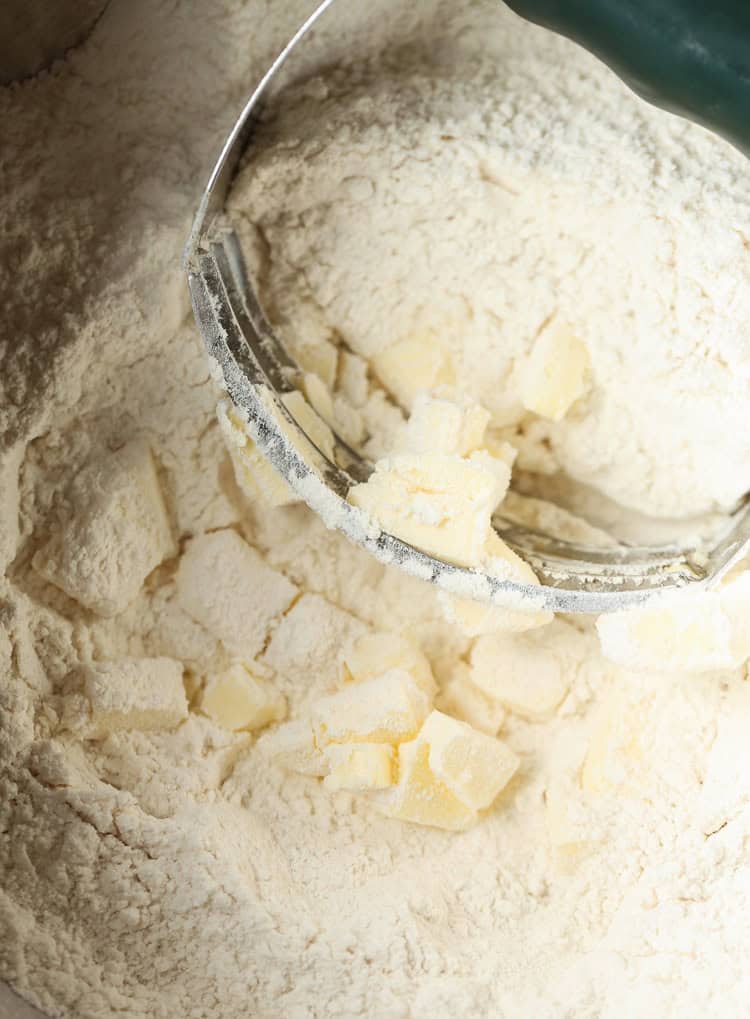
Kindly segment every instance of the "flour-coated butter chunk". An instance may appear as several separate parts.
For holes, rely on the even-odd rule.
[[[496,735],[505,720],[506,710],[502,703],[489,696],[472,682],[469,668],[465,663],[461,663],[441,692],[438,705],[441,710],[469,724],[475,728],[492,736]]]
[[[337,385],[338,390],[346,399],[352,407],[359,409],[364,407],[369,396],[370,388],[368,373],[368,364],[363,358],[346,350],[342,350],[340,355]]]
[[[240,416],[228,401],[221,401],[217,407],[217,415],[224,440],[230,455],[237,484],[241,491],[252,500],[261,501],[272,507],[284,506],[299,501],[297,496],[281,475],[259,450],[248,434]]]
[[[512,582],[534,586],[539,586],[539,580],[530,565],[510,548],[493,528],[487,538],[484,557],[485,566],[492,575]]]
[[[328,761],[315,741],[310,719],[295,719],[279,726],[271,732],[263,736],[259,742],[265,754],[279,766],[286,770],[302,774],[321,777],[327,774],[329,769]]]
[[[299,427],[324,456],[330,460],[334,460],[335,439],[329,426],[308,402],[302,393],[295,391],[283,395],[281,399],[292,417]],[[282,421],[281,426],[283,431],[284,425]],[[295,437],[291,437],[293,442]]]
[[[442,590],[439,594],[439,601],[446,619],[456,625],[464,635],[472,637],[494,633],[518,633],[546,625],[553,620],[554,614],[549,611],[511,609],[472,599],[453,596]],[[539,586],[539,581],[530,566],[508,547],[495,531],[491,528],[487,538],[482,564],[488,573],[503,580],[524,585]]]
[[[746,624],[750,607],[750,573],[743,573],[722,587],[711,591],[681,591],[653,606],[600,616],[596,623],[603,654],[610,660],[624,667],[636,670],[674,672],[700,672],[739,667],[750,655],[750,627]]]
[[[562,871],[567,872],[588,851],[591,841],[591,834],[584,806],[581,801],[581,790],[574,787],[572,783],[562,780],[551,783],[545,791],[545,817],[550,844],[555,848],[557,864]]]
[[[333,412],[336,425],[335,430],[340,437],[351,446],[357,448],[367,439],[367,429],[362,414],[348,402],[345,397],[337,394],[333,400]]]
[[[490,528],[490,516],[497,503],[498,485],[496,477],[488,470],[458,457],[431,454],[425,455],[397,455],[378,462],[375,471],[366,483],[353,487],[348,496],[350,502],[378,522],[384,530],[423,551],[450,562],[467,566],[477,566],[481,560]]]
[[[235,663],[230,668],[207,680],[201,699],[201,710],[220,726],[231,731],[256,730],[276,721],[283,719],[286,713],[286,702],[267,680],[259,679],[244,663]]]
[[[400,669],[409,673],[420,688],[430,696],[434,695],[436,686],[431,667],[427,657],[413,642],[399,634],[387,632],[376,632],[363,635],[341,656],[341,677],[343,682],[360,682],[374,678],[394,668]]]
[[[517,451],[515,447],[508,442],[489,431],[485,433],[481,444],[481,448],[487,451],[492,457],[505,463],[511,470],[517,458]]]
[[[231,654],[245,661],[252,661],[262,649],[272,625],[285,612],[297,595],[297,588],[285,577],[268,566],[259,554],[233,530],[225,529],[196,537],[188,545],[182,557],[176,579],[177,600],[181,607],[193,618],[217,637]]]
[[[82,667],[80,671],[81,690],[89,711],[83,718],[82,732],[87,738],[100,739],[122,730],[150,730],[173,729],[188,716],[188,707],[183,682],[183,671],[181,663],[170,658],[158,657],[141,659],[129,658]]]
[[[311,714],[316,742],[322,747],[329,743],[397,743],[410,739],[416,734],[430,707],[430,699],[417,685],[410,674],[400,669],[392,669],[379,677],[346,686],[343,690],[319,700],[313,704]]]
[[[87,609],[106,617],[118,615],[135,599],[149,573],[177,551],[151,451],[145,442],[136,439],[117,451],[84,467],[73,480],[68,491],[67,516],[60,529],[34,557],[33,566],[39,574]]]
[[[581,770],[581,787],[586,794],[602,795],[615,792],[619,795],[626,795],[638,798],[648,794],[647,770],[642,739],[649,715],[649,705],[646,699],[632,701],[621,690],[613,689],[599,702],[591,717],[587,750]]]
[[[395,786],[379,795],[373,800],[376,807],[387,816],[405,821],[452,831],[466,830],[477,818],[477,813],[460,800],[449,788],[434,775],[429,764],[429,745],[419,740],[401,743],[398,749],[398,781]]]
[[[306,372],[302,380],[302,390],[308,402],[315,412],[330,428],[334,428],[334,410],[332,397],[328,388],[315,373]]]
[[[471,680],[488,695],[500,701],[512,712],[531,719],[542,719],[552,714],[567,692],[568,684],[561,662],[546,646],[533,643],[523,636],[486,635],[478,638],[470,652]]]
[[[380,743],[355,743],[351,744],[330,744],[325,748],[324,753],[330,772],[324,780],[324,785],[331,790],[363,791],[388,788],[393,782],[394,749],[391,745]]]
[[[590,360],[586,346],[569,325],[554,317],[539,334],[522,374],[521,399],[525,408],[543,417],[556,421],[561,420],[575,401],[587,392],[590,369]]]
[[[431,771],[464,805],[474,810],[486,809],[508,783],[519,766],[518,757],[499,740],[475,729],[466,723],[434,709],[425,721],[416,740],[429,746],[428,762]]]
[[[422,392],[418,393],[413,403],[411,414],[404,431],[403,447],[405,452],[418,454],[431,453],[466,456],[481,446],[484,435],[490,416],[488,411],[479,404],[466,397],[451,398],[441,390],[439,395]]]
[[[452,385],[455,381],[455,374],[448,351],[430,334],[426,333],[404,338],[370,359],[373,369],[383,384],[403,407],[410,408],[419,391],[428,391],[443,385]]]
[[[315,374],[329,390],[332,390],[336,382],[339,359],[339,352],[337,347],[329,341],[319,338],[313,343],[300,343],[294,345],[293,356],[303,371]]]
[[[465,461],[473,466],[485,471],[494,476],[496,481],[496,489],[493,509],[502,502],[509,488],[511,477],[511,467],[505,459],[496,457],[491,454],[485,449],[471,451]]]

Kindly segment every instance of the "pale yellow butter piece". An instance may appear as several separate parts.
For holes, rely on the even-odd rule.
[[[360,411],[352,406],[346,398],[340,395],[336,395],[333,400],[333,410],[335,425],[335,432],[352,447],[356,448],[364,442],[367,436],[367,430],[364,419]]]
[[[364,407],[367,401],[370,390],[367,362],[361,357],[343,349],[340,354],[337,385],[337,389],[346,399],[351,406],[358,409]]]
[[[451,678],[442,690],[438,703],[440,709],[449,714],[492,736],[496,735],[505,720],[506,710],[502,703],[489,696],[471,681],[469,667],[464,663],[460,663]]]
[[[560,703],[567,692],[568,684],[560,660],[544,646],[532,643],[523,636],[486,635],[477,638],[470,655],[472,681],[490,696],[502,702],[507,708],[515,713],[534,720],[548,717]]]
[[[261,501],[272,507],[284,506],[299,501],[297,496],[281,475],[260,451],[250,437],[240,415],[228,401],[221,401],[217,407],[217,415],[224,440],[230,455],[237,484],[241,491],[252,500]]]
[[[545,817],[549,839],[556,852],[557,864],[562,872],[569,872],[591,847],[591,834],[588,826],[580,789],[574,787],[572,783],[561,780],[550,784],[545,791]]]
[[[330,460],[334,460],[335,439],[329,426],[308,402],[302,393],[295,391],[283,395],[281,399],[294,420],[310,441],[326,457]]]
[[[410,408],[418,392],[454,383],[455,375],[448,351],[431,335],[424,333],[402,339],[371,359],[373,369],[383,384],[403,407]]]
[[[326,788],[334,790],[362,791],[387,788],[394,782],[394,750],[392,746],[382,743],[354,743],[350,744],[330,744],[325,748],[324,753],[330,772],[324,780]]]
[[[674,672],[698,672],[736,668],[750,656],[750,627],[747,622],[750,605],[750,572],[744,572],[716,591],[680,591],[655,606],[603,615],[596,621],[603,654],[611,661],[634,670]]]
[[[492,510],[503,500],[508,490],[511,478],[511,467],[504,458],[495,457],[485,449],[479,449],[470,453],[466,459],[467,463],[486,471],[494,476],[496,480],[495,502]]]
[[[295,359],[303,371],[315,374],[329,390],[332,390],[336,382],[339,359],[339,352],[337,347],[329,341],[319,338],[315,343],[295,344],[292,352]]]
[[[476,811],[487,808],[511,779],[520,763],[516,755],[501,741],[475,729],[466,723],[434,709],[425,721],[417,738],[419,743],[426,743],[429,747],[428,763],[431,771],[464,805]]]
[[[419,687],[429,695],[434,695],[436,687],[430,663],[422,651],[411,641],[399,634],[387,632],[376,632],[363,635],[341,657],[341,677],[343,682],[360,682],[374,678],[394,668],[400,669],[409,673]]]
[[[347,495],[350,502],[367,513],[387,531],[419,549],[453,563],[469,566],[479,565],[490,530],[490,516],[498,501],[498,479],[485,468],[454,456],[431,454],[421,456],[404,454],[379,461],[373,474],[366,483],[355,486]]]
[[[433,773],[429,764],[429,745],[418,739],[400,744],[398,751],[398,783],[391,789],[386,791],[374,800],[376,807],[388,816],[401,820],[453,831],[465,830],[477,819],[476,811],[467,806],[442,782]]]
[[[452,398],[441,390],[439,395],[422,392],[418,393],[413,404],[410,417],[405,428],[403,445],[404,451],[417,454],[430,453],[465,456],[481,446],[490,415],[486,409],[471,399],[457,396]]]
[[[286,713],[286,702],[267,680],[258,679],[244,663],[236,663],[220,674],[209,678],[204,688],[201,700],[201,710],[220,726],[231,731],[255,730],[282,719]]]
[[[525,408],[543,417],[556,421],[561,420],[575,401],[587,392],[590,369],[590,361],[587,348],[569,324],[555,317],[542,330],[536,340],[529,358],[522,373],[521,399]]]
[[[322,777],[328,773],[329,767],[327,759],[315,742],[312,725],[309,719],[295,719],[279,726],[260,740],[259,745],[274,762],[286,770],[312,776]]]
[[[489,431],[485,433],[480,447],[485,450],[495,458],[504,462],[511,469],[516,461],[517,451],[513,445]]]
[[[498,633],[518,633],[545,625],[552,620],[554,614],[545,612],[525,612],[507,609],[492,604],[455,596],[441,590],[437,596],[446,620],[456,625],[463,635],[470,637]]]
[[[472,599],[455,596],[441,590],[438,594],[438,599],[446,619],[458,627],[465,636],[474,637],[486,634],[501,633],[518,633],[548,624],[555,617],[550,611],[525,611],[506,608]],[[507,546],[492,528],[486,540],[483,564],[489,573],[502,579],[525,585],[538,586],[539,582],[531,567]]]
[[[499,578],[527,585],[538,586],[539,581],[531,566],[516,553],[512,551],[495,530],[491,529],[486,541],[484,553],[484,563],[488,571]]]
[[[308,372],[303,376],[302,385],[302,390],[308,402],[318,416],[333,430],[335,423],[333,401],[330,391],[315,373]]]
[[[322,747],[331,742],[382,743],[396,743],[410,739],[416,734],[430,707],[430,699],[417,685],[409,673],[399,669],[392,669],[378,677],[349,685],[342,690],[319,700],[313,704],[311,714],[316,742]]]
[[[649,705],[646,700],[630,701],[619,690],[613,690],[599,703],[592,717],[588,746],[581,772],[581,788],[588,794],[602,795],[615,792],[619,795],[627,795],[641,798],[647,788],[647,765],[645,761],[642,740],[645,726],[649,716]]]
[[[187,717],[188,707],[183,682],[183,671],[181,663],[169,658],[160,657],[147,659],[128,658],[80,668],[81,686],[87,709],[83,714],[79,727],[88,738],[101,739],[113,733],[124,730],[150,730],[173,729]]]

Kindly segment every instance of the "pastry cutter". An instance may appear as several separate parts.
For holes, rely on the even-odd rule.
[[[324,519],[382,562],[395,565],[454,594],[520,610],[601,613],[642,605],[681,588],[702,588],[714,584],[750,550],[750,498],[741,501],[709,548],[692,545],[595,547],[566,541],[495,518],[494,526],[511,548],[530,564],[541,582],[539,586],[515,583],[480,570],[453,565],[425,553],[381,529],[345,500],[351,486],[366,480],[374,467],[336,435],[332,456],[321,450],[289,412],[281,397],[295,390],[301,373],[264,314],[256,283],[248,274],[240,243],[225,210],[225,199],[241,157],[252,144],[253,126],[261,109],[278,90],[284,65],[336,0],[323,0],[287,43],[250,96],[228,136],[203,193],[183,259],[196,318],[216,378],[245,422],[248,435],[300,498]],[[741,148],[750,140],[750,76],[746,56],[750,51],[750,12],[737,3],[702,4],[694,0],[570,0],[513,0],[509,5],[522,15],[584,43],[647,99],[711,126]],[[748,21],[744,48],[735,33]]]

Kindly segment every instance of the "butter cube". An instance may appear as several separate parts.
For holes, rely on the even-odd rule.
[[[490,517],[499,499],[497,478],[482,466],[471,464],[461,458],[436,454],[421,456],[403,454],[379,461],[374,472],[367,482],[353,487],[348,496],[349,501],[378,521],[382,528],[417,548],[450,562],[467,566],[477,566],[481,560],[490,529]]]
[[[263,502],[272,507],[284,506],[299,501],[297,496],[281,475],[259,450],[247,432],[239,412],[227,401],[221,401],[217,407],[217,415],[223,437],[231,458],[236,482],[241,491],[251,500]]]
[[[719,589],[710,591],[682,591],[661,600],[654,606],[602,615],[597,621],[597,629],[603,653],[609,660],[632,670],[674,672],[699,672],[736,668],[750,656],[750,627],[746,624],[750,605],[750,573],[744,572]]]
[[[333,400],[333,412],[335,424],[335,431],[346,443],[355,448],[359,447],[367,437],[367,428],[363,416],[358,409],[354,408],[344,396],[336,395]]]
[[[476,819],[477,813],[456,797],[450,789],[434,775],[429,764],[429,745],[419,740],[401,743],[398,749],[398,784],[374,800],[376,807],[382,812],[393,818],[452,831],[466,830]]]
[[[546,822],[549,839],[556,852],[557,862],[561,871],[566,872],[570,871],[580,858],[590,849],[592,838],[585,811],[581,799],[581,791],[575,788],[570,782],[566,783],[561,780],[550,785],[545,792]]]
[[[487,538],[484,556],[484,565],[493,576],[517,583],[535,586],[539,586],[539,580],[529,564],[516,553],[511,550],[493,528]]]
[[[37,573],[86,608],[101,616],[110,617],[121,613],[138,595],[148,574],[164,560],[176,554],[177,548],[164,502],[151,450],[145,442],[135,439],[122,448],[87,465],[74,477],[65,494],[65,518],[59,530],[33,557],[33,566]]]
[[[506,717],[506,711],[502,703],[490,697],[471,681],[469,667],[462,663],[448,682],[441,693],[438,706],[445,712],[465,722],[488,735],[495,736],[501,727]]]
[[[272,732],[260,738],[259,745],[276,764],[286,770],[302,774],[321,777],[327,774],[329,769],[328,761],[315,742],[312,726],[309,720],[295,719],[279,726]]]
[[[125,730],[149,731],[174,728],[187,718],[188,708],[183,682],[183,671],[181,663],[167,657],[144,659],[127,658],[80,668],[81,691],[86,705],[78,726],[86,738],[103,739],[113,733]]]
[[[431,390],[442,385],[452,385],[456,378],[448,351],[430,334],[425,333],[402,339],[371,359],[373,369],[382,383],[404,408],[411,407],[418,392],[422,390]]]
[[[368,399],[370,388],[367,362],[361,357],[343,349],[340,355],[337,385],[338,390],[353,408],[363,408]]]
[[[516,460],[517,452],[513,445],[489,431],[485,433],[480,447],[485,450],[493,457],[506,463],[508,467],[512,469]]]
[[[335,438],[329,426],[307,401],[302,393],[295,391],[283,395],[281,399],[294,420],[310,441],[327,459],[334,461]]]
[[[292,352],[295,359],[303,371],[315,374],[330,391],[335,386],[339,357],[338,348],[332,343],[319,337],[314,343],[295,344]]]
[[[398,634],[383,632],[367,633],[355,641],[351,648],[342,655],[341,666],[341,677],[343,682],[362,682],[376,677],[394,668],[402,670],[410,674],[417,685],[430,696],[434,695],[436,687],[430,664],[424,653],[408,639]]]
[[[440,390],[440,395],[432,395],[426,392],[418,393],[413,403],[411,414],[405,429],[403,447],[405,452],[418,454],[431,453],[465,456],[480,447],[490,416],[489,412],[479,404],[466,397],[451,399]]]
[[[437,594],[445,619],[458,627],[461,633],[469,637],[498,633],[518,633],[545,625],[552,620],[554,614],[546,612],[525,612],[513,610],[467,598],[458,597],[441,590]]]
[[[520,764],[517,756],[499,740],[476,730],[465,723],[434,709],[425,721],[417,739],[429,746],[428,762],[431,772],[466,806],[475,811],[488,807],[511,779]]]
[[[438,599],[446,619],[458,627],[465,636],[474,637],[486,634],[501,633],[517,633],[547,625],[555,616],[550,611],[526,611],[509,609],[488,603],[455,596],[441,590],[438,594]],[[532,569],[502,541],[495,531],[491,529],[486,542],[483,564],[489,573],[502,579],[526,585],[539,586],[539,581]]]
[[[176,579],[177,600],[181,608],[221,641],[230,653],[245,661],[252,661],[263,648],[272,625],[289,607],[297,595],[297,588],[281,574],[270,568],[256,551],[230,528],[195,537],[188,545],[182,557]]]
[[[554,421],[561,420],[575,401],[587,392],[590,369],[590,361],[587,348],[569,324],[554,317],[542,330],[536,340],[522,375],[521,400],[526,409]]]
[[[330,771],[324,782],[325,787],[332,790],[362,791],[386,788],[393,783],[394,750],[391,745],[380,743],[357,743],[353,744],[332,744],[326,747],[324,752]]]
[[[321,746],[331,743],[396,743],[413,738],[429,710],[429,698],[416,684],[410,674],[400,669],[392,669],[379,677],[349,685],[339,692],[321,699],[314,703],[311,711],[316,742]]]
[[[568,686],[560,661],[545,645],[533,643],[523,636],[511,637],[488,635],[477,638],[470,655],[472,681],[489,696],[498,700],[515,713],[533,720],[540,720],[552,714],[567,692]]]
[[[315,412],[330,428],[334,428],[334,410],[332,397],[327,387],[316,374],[307,371],[302,378],[302,390],[308,402]]]
[[[644,728],[649,718],[649,704],[645,701],[629,701],[619,690],[614,690],[599,703],[592,717],[588,746],[581,772],[581,788],[588,794],[600,795],[615,792],[619,795],[642,797],[647,786],[646,779],[647,766],[641,741]]]
[[[506,459],[494,456],[485,449],[472,451],[467,458],[468,463],[490,473],[496,478],[497,488],[495,499],[495,507],[503,500],[509,488],[511,477],[511,468]]]
[[[272,722],[281,720],[286,715],[286,704],[284,698],[266,681],[259,679],[242,663],[236,663],[225,671],[209,679],[204,688],[201,700],[201,710],[220,726],[231,731],[252,730],[261,728]]]

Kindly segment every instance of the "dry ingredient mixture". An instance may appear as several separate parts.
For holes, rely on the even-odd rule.
[[[6,149],[0,205],[3,311],[0,489],[0,667],[0,976],[51,1014],[87,1017],[543,1016],[744,1016],[750,988],[742,953],[750,931],[747,579],[741,572],[721,591],[650,613],[600,620],[488,620],[444,604],[432,588],[379,565],[278,491],[256,493],[260,469],[217,400],[176,264],[198,187],[242,97],[312,3],[128,4],[112,1],[88,42],[47,74],[0,91]],[[742,158],[701,130],[647,110],[589,56],[487,3],[392,5],[383,2],[347,8],[311,45],[310,56],[399,40],[378,68],[337,69],[294,95],[276,145],[235,192],[258,251],[270,313],[374,457],[389,451],[417,397],[403,358],[434,372],[416,388],[456,385],[491,411],[494,442],[513,441],[530,476],[562,470],[632,509],[674,517],[726,507],[748,487],[747,247]],[[529,384],[529,369],[558,325],[570,349],[586,348],[586,380],[562,415]],[[442,793],[389,805],[396,756],[417,787],[432,768]],[[420,810],[437,803],[444,830],[388,817]],[[455,767],[456,736],[473,766]],[[373,728],[372,703],[390,709]]]

